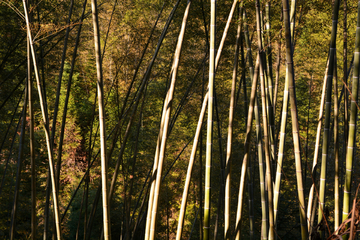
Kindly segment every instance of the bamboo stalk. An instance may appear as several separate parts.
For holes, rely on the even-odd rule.
[[[62,120],[60,134],[60,136],[58,144],[58,148],[57,161],[56,170],[57,184],[59,184],[61,164],[62,160],[63,141],[64,139],[66,121],[67,113],[67,109],[70,95],[72,80],[77,54],[77,50],[79,45],[82,26],[80,23],[76,38],[75,46],[74,47],[72,61],[67,85],[65,102],[64,105]],[[54,111],[54,118],[53,122],[52,135],[55,135],[55,130],[54,125],[56,125],[56,118],[58,110]],[[63,70],[63,66],[61,66],[61,69],[59,75],[59,83],[58,88],[61,88],[62,74]],[[84,17],[86,4],[87,0],[85,0],[83,7],[82,15],[81,17],[81,21],[83,21]],[[64,48],[64,52],[62,57],[65,59],[66,48],[67,38],[65,39]],[[54,141],[54,136],[52,136],[52,144]],[[67,35],[68,33],[68,29],[66,33]],[[69,14],[70,16],[71,12],[71,10]],[[72,3],[70,4],[73,4],[73,0]],[[58,93],[57,96],[58,98]],[[56,107],[56,102],[55,105]]]
[[[33,63],[36,81],[37,81],[38,92],[40,100],[40,105],[43,119],[45,134],[49,161],[51,180],[53,196],[54,211],[55,217],[56,235],[58,240],[61,240],[61,231],[59,217],[59,211],[58,202],[57,189],[55,177],[54,162],[53,163],[52,151],[50,142],[49,125],[47,118],[47,115],[45,107],[45,102],[40,81],[37,65],[35,52],[32,39],[27,10],[26,2],[23,0],[24,11],[25,15],[25,19],[27,27],[27,34],[29,39],[32,56]]]
[[[164,122],[163,131],[161,139],[161,145],[159,155],[158,165],[154,193],[154,198],[152,206],[151,220],[149,240],[155,239],[156,222],[158,203],[162,172],[163,164],[165,157],[165,153],[168,131],[173,98],[178,69],[182,47],[183,40],[184,38],[187,20],[191,4],[191,0],[189,0],[186,7],[183,18],[181,29],[178,38],[178,40],[174,57],[171,75],[171,83],[167,94],[167,98],[164,103],[164,110],[163,114],[164,118]]]
[[[149,196],[147,213],[146,218],[145,239],[149,239],[151,220],[153,201],[154,196],[155,184],[154,178],[157,171],[159,151],[161,140],[163,125],[163,115],[160,124],[160,129],[157,141],[157,145],[155,153],[153,168],[152,176],[150,180],[151,184]],[[163,29],[162,33],[158,42],[157,47],[150,63],[148,67],[144,77],[144,81],[145,81],[150,77],[150,73],[153,65],[160,49],[160,47],[163,41],[177,8],[180,2],[180,0],[178,0],[174,6]],[[165,101],[166,103],[166,98]]]
[[[182,235],[184,219],[185,217],[185,212],[190,184],[191,177],[192,173],[192,169],[194,164],[196,153],[199,138],[205,113],[208,100],[208,94],[207,92],[203,101],[202,107],[199,118],[198,123],[196,130],[195,135],[193,142],[193,145],[190,157],[184,188],[182,197],[181,206],[179,214],[178,224],[177,228],[176,237],[177,240],[180,240]]]
[[[319,197],[318,220],[319,224],[323,219],[324,214],[323,213],[325,205],[325,197],[326,177],[326,173],[328,158],[328,148],[330,140],[329,130],[330,126],[330,115],[331,107],[333,75],[334,71],[334,67],[336,48],[337,21],[338,20],[339,4],[340,4],[339,0],[335,0],[334,5],[332,27],[332,31],[330,47],[329,54],[329,68],[327,76],[327,89],[325,111],[325,120],[323,137],[322,152],[322,157],[320,183]],[[321,234],[324,234],[323,230]]]
[[[308,201],[307,214],[308,224],[308,228],[309,234],[311,233],[313,224],[311,220],[312,219],[313,219],[314,212],[312,211],[313,207],[316,203],[313,204],[316,175],[316,170],[318,162],[319,149],[320,143],[321,128],[323,119],[323,112],[325,101],[325,95],[327,79],[328,65],[329,61],[327,61],[327,63],[325,71],[323,83],[322,94],[320,103],[320,107],[318,121],[315,146],[312,170],[312,183],[309,194]]]
[[[280,139],[278,152],[277,161],[277,167],[275,184],[274,189],[274,221],[276,225],[276,223],[278,210],[279,203],[280,189],[281,182],[282,168],[284,158],[285,150],[286,129],[288,112],[289,86],[287,79],[287,74],[286,76],[284,90],[283,100],[282,113],[280,131]]]
[[[266,180],[268,195],[268,205],[269,229],[268,236],[270,240],[275,239],[274,226],[274,222],[273,199],[273,186],[271,166],[271,157],[273,156],[271,150],[275,150],[273,148],[269,149],[273,142],[270,140],[272,136],[271,127],[269,128],[270,119],[273,119],[272,112],[272,108],[273,107],[269,108],[269,94],[266,94],[266,83],[267,79],[265,75],[264,57],[260,57],[260,63],[259,67],[260,75],[261,100],[262,104],[262,112],[264,132],[264,140],[265,152],[266,174]],[[259,0],[256,0],[255,4],[256,8],[257,36],[258,40],[258,48],[259,56],[263,56],[263,47],[261,31],[261,26],[260,5]]]
[[[245,153],[242,164],[239,191],[237,211],[235,229],[236,240],[239,240],[241,235],[240,233],[241,227],[240,225],[242,216],[243,200],[246,173],[247,169],[247,161],[249,157],[250,151],[250,144],[252,128],[252,122],[254,109],[254,105],[258,80],[259,68],[260,61],[260,57],[258,54],[257,58],[254,75],[253,80],[251,93],[250,98],[248,114],[248,118],[247,125],[245,143]]]
[[[209,240],[210,236],[209,227],[210,229],[210,201],[211,175],[212,153],[212,142],[213,120],[213,115],[214,89],[215,73],[216,69],[215,64],[215,37],[216,15],[216,0],[211,0],[210,25],[210,43],[209,66],[209,90],[208,109],[207,132],[206,159],[205,178],[205,190],[204,213],[204,232],[203,234],[204,240]]]
[[[334,80],[333,78],[334,84],[334,137],[334,146],[335,164],[334,169],[335,167],[335,173],[334,194],[335,203],[334,212],[334,230],[338,229],[338,228],[340,224],[340,217],[339,196],[339,153],[338,130],[339,132],[338,125],[338,117],[339,113],[338,100],[338,89],[337,78],[338,80],[337,73],[337,61],[336,54],[335,52],[334,67]]]
[[[343,88],[346,89],[346,87],[348,83],[347,60],[347,0],[343,0],[344,5],[343,12],[344,12],[343,21],[343,68],[343,77],[344,81]],[[348,135],[348,126],[349,128],[348,121],[348,115],[349,117],[348,108],[348,92],[345,89],[344,93],[344,144],[345,142],[344,149],[347,145]]]
[[[347,150],[346,159],[346,171],[344,187],[343,204],[343,212],[342,219],[346,219],[349,213],[350,208],[351,186],[352,173],[353,169],[354,150],[356,139],[356,128],[358,97],[359,77],[360,55],[360,1],[358,1],[358,8],[357,23],[355,44],[354,61],[354,66],[352,87],[351,102],[351,106],[349,124],[349,130]],[[346,240],[348,236],[345,234],[344,239]]]
[[[31,176],[31,239],[34,240],[36,239],[36,228],[37,230],[36,217],[37,212],[36,209],[36,175],[35,156],[34,141],[35,143],[34,134],[34,117],[32,92],[32,79],[31,74],[32,76],[31,69],[31,56],[30,43],[28,38],[27,40],[27,49],[28,67],[27,72],[28,70],[28,77],[27,88],[28,92],[29,120],[29,140],[30,154]]]
[[[66,23],[68,27],[66,29],[66,34],[65,34],[63,50],[61,60],[59,73],[58,78],[58,82],[56,96],[55,102],[54,113],[51,131],[51,144],[53,147],[55,135],[56,130],[56,126],[58,111],[61,88],[62,79],[65,62],[65,60],[67,48],[68,39],[70,31],[70,23],[73,7],[74,0],[71,0],[70,5],[68,18]],[[59,184],[60,174],[61,162],[61,158],[58,157],[56,165],[56,179],[58,186]],[[82,23],[79,28],[81,29]],[[59,145],[62,146],[62,143]],[[77,48],[77,46],[74,47]],[[65,108],[64,111],[66,111]]]
[[[216,72],[217,68],[218,68],[221,56],[221,54],[226,38],[230,25],[236,6],[237,2],[241,2],[242,5],[242,0],[234,0],[230,11],[226,25],[223,32],[222,38],[218,47],[218,50],[216,54],[215,63],[215,71],[213,72]],[[210,26],[210,40],[211,38],[211,24]],[[211,0],[211,4],[212,2],[215,0]],[[215,15],[214,17],[214,22],[215,20]],[[211,44],[211,39],[210,41],[210,46]],[[216,0],[215,3],[216,5]],[[214,23],[215,25],[215,22]]]
[[[232,142],[233,130],[232,125],[234,117],[234,109],[236,104],[235,101],[235,92],[238,67],[239,50],[241,29],[241,21],[239,21],[238,25],[237,29],[237,33],[235,47],[235,53],[233,67],[232,81],[230,98],[229,117],[228,131],[227,142],[227,147],[225,167],[226,171],[225,176],[225,199],[224,222],[225,222],[224,229],[224,239],[230,239],[230,218],[231,212],[230,208],[231,200],[231,194],[230,190],[231,180],[231,170],[232,148]],[[239,12],[239,20],[240,20],[242,13],[242,7],[240,7]]]
[[[16,176],[13,205],[12,207],[11,216],[10,228],[9,239],[12,240],[14,239],[16,222],[16,218],[18,210],[17,211],[20,188],[21,175],[23,162],[24,161],[23,157],[24,147],[25,132],[27,109],[28,98],[28,94],[27,89],[25,89],[25,93],[23,109],[22,114],[21,130],[19,144],[19,151],[17,163]]]
[[[300,141],[298,119],[297,105],[296,100],[295,83],[295,79],[293,61],[293,49],[291,41],[290,27],[289,12],[289,5],[287,0],[283,0],[283,10],[285,30],[286,50],[286,59],[288,71],[287,73],[288,77],[289,93],[291,109],[292,126],[293,136],[294,150],[296,170],[297,186],[299,202],[301,233],[302,239],[304,240],[308,238],[308,233],[306,223],[306,210],[304,193],[303,180],[301,161]]]
[[[275,86],[274,93],[273,108],[274,106],[274,113],[276,116],[276,106],[277,102],[278,84],[280,76],[280,72],[281,58],[281,39],[279,39],[278,42],[278,50],[276,66]]]
[[[108,175],[107,177],[108,169],[107,159],[106,137],[105,115],[104,102],[103,77],[102,75],[101,52],[100,54],[101,48],[100,44],[98,16],[97,9],[97,0],[92,0],[91,3],[93,20],[94,34],[94,41],[96,58],[97,76],[97,83],[98,101],[99,113],[100,133],[101,155],[101,176],[102,194],[103,216],[104,240],[111,239],[110,220],[109,204],[108,193]]]

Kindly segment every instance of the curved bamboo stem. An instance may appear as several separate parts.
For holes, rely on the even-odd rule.
[[[187,20],[191,4],[191,1],[188,1],[184,14],[181,29],[178,38],[178,40],[174,57],[171,75],[171,82],[170,87],[167,94],[167,98],[164,104],[164,113],[163,111],[164,120],[163,131],[161,139],[161,145],[159,155],[158,165],[154,193],[154,200],[153,200],[151,217],[150,232],[149,239],[151,240],[155,239],[156,222],[158,203],[162,172],[163,164],[165,157],[165,153],[168,131],[172,106],[173,97],[175,89],[175,86],[180,58],[183,40],[184,38]]]

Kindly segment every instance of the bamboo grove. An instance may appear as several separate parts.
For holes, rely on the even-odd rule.
[[[360,221],[358,143],[357,125],[360,58],[360,1],[335,0],[331,1],[261,0],[206,1],[182,0],[67,1],[1,0],[0,5],[0,142],[0,239],[127,239],[201,239],[356,239]]]

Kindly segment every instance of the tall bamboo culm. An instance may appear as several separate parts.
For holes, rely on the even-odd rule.
[[[210,224],[210,201],[211,175],[212,153],[212,142],[213,120],[214,91],[215,71],[215,41],[216,7],[216,0],[211,0],[210,26],[210,39],[209,70],[209,83],[208,85],[209,89],[208,110],[207,133],[206,155],[205,182],[205,189],[204,212],[204,235],[203,233],[204,240],[209,240],[210,230],[209,232]]]
[[[326,176],[326,172],[329,153],[328,155],[328,148],[330,141],[330,133],[329,135],[330,121],[331,104],[332,96],[332,86],[336,48],[336,42],[337,24],[339,8],[339,0],[335,0],[333,12],[332,31],[329,54],[329,64],[327,78],[327,90],[326,94],[325,117],[325,121],[323,138],[322,151],[322,158],[320,178],[319,200],[318,217],[318,223],[320,223],[324,216],[325,198]]]
[[[350,96],[351,98],[349,129],[348,142],[346,160],[346,171],[344,187],[343,204],[343,212],[342,219],[345,220],[348,216],[350,209],[351,185],[352,173],[355,145],[357,112],[358,98],[359,77],[360,55],[360,1],[358,1],[358,8],[357,23],[355,44],[354,61],[354,66],[352,87],[352,91]],[[344,239],[346,240],[348,236],[346,235]]]
[[[149,195],[148,206],[146,218],[145,237],[146,240],[149,239],[150,232],[151,218],[154,194],[155,186],[155,174],[157,171],[160,147],[162,134],[163,129],[164,115],[162,115],[160,123],[160,128],[158,136],[157,141],[154,160],[153,166],[152,175],[150,179],[150,186],[151,184]],[[158,54],[163,41],[165,37],[167,31],[175,13],[178,6],[180,2],[180,0],[178,0],[174,6],[163,29],[162,33],[159,40],[158,41],[157,46],[155,52],[143,78],[143,80],[145,83],[150,76],[151,70]],[[167,101],[165,98],[165,102]],[[164,109],[163,107],[163,111],[164,113]]]
[[[260,61],[260,57],[258,54],[257,58],[254,75],[252,82],[252,88],[250,98],[248,114],[248,118],[246,131],[245,144],[245,153],[242,164],[241,170],[241,174],[239,190],[238,201],[236,220],[235,229],[236,240],[240,239],[241,226],[240,225],[242,216],[242,212],[244,196],[245,180],[247,168],[247,162],[249,158],[250,150],[250,144],[252,128],[252,122],[254,110],[254,104],[256,95],[256,91],[258,82],[258,77]]]
[[[257,96],[255,96],[254,109],[255,120],[256,128],[256,140],[258,152],[259,170],[260,189],[261,195],[261,207],[262,211],[261,232],[261,239],[267,239],[268,236],[267,231],[268,220],[267,217],[267,211],[265,191],[265,186],[264,161],[264,154],[262,142],[262,138],[260,120],[260,116]],[[243,13],[244,31],[244,35],[246,46],[248,58],[249,67],[250,79],[254,79],[254,69],[252,56],[251,45],[249,35],[247,20],[246,13],[244,9]]]
[[[56,236],[58,240],[61,240],[61,230],[59,216],[58,198],[56,181],[55,180],[55,172],[51,146],[50,142],[49,125],[45,105],[45,100],[42,92],[42,88],[39,75],[37,64],[36,55],[33,43],[30,26],[27,8],[25,0],[23,0],[23,4],[24,8],[25,18],[27,29],[27,34],[29,41],[31,52],[34,70],[36,80],[42,115],[44,125],[44,129],[46,141],[49,164],[50,174],[53,196],[54,215],[54,219],[56,230]]]
[[[230,189],[231,179],[231,170],[232,148],[233,124],[234,114],[235,104],[236,106],[235,99],[235,92],[238,68],[239,49],[241,32],[242,28],[240,19],[242,12],[242,6],[240,6],[239,11],[239,23],[238,23],[236,40],[235,49],[235,55],[234,59],[232,80],[230,101],[229,112],[228,136],[227,139],[227,147],[225,167],[225,201],[224,220],[225,224],[224,231],[224,239],[230,239],[230,217],[231,213],[230,209],[231,197]]]
[[[94,32],[94,38],[95,52],[97,72],[97,90],[98,96],[99,118],[100,129],[101,169],[101,176],[102,194],[103,216],[103,234],[105,240],[111,240],[110,217],[108,195],[108,186],[107,173],[108,171],[106,151],[106,130],[105,121],[104,98],[103,79],[102,72],[101,55],[101,51],[99,31],[98,15],[97,8],[97,0],[92,0],[91,3],[92,13]]]
[[[27,38],[27,55],[28,67],[27,71],[28,77],[27,87],[28,93],[28,101],[29,123],[29,135],[30,155],[31,177],[31,230],[32,228],[31,235],[31,239],[34,240],[36,239],[36,232],[37,228],[36,219],[36,174],[35,157],[34,140],[35,142],[34,135],[34,120],[33,101],[32,94],[33,90],[32,83],[31,58],[31,54],[29,38]]]
[[[261,103],[262,105],[262,113],[264,133],[263,135],[264,139],[265,158],[266,168],[266,179],[268,198],[268,217],[269,225],[268,238],[271,240],[275,238],[274,224],[273,193],[273,184],[271,167],[271,160],[272,156],[271,151],[270,144],[273,143],[271,140],[272,133],[270,124],[272,116],[272,108],[267,108],[269,105],[269,95],[265,89],[267,80],[266,75],[265,67],[266,67],[264,59],[265,59],[264,55],[261,30],[261,23],[262,21],[260,13],[260,4],[259,0],[256,0],[255,4],[256,8],[256,18],[258,45],[258,50],[260,58],[259,70],[260,74]]]
[[[191,4],[191,0],[188,0],[186,8],[183,17],[181,29],[179,34],[172,67],[171,72],[171,81],[170,85],[164,104],[164,110],[162,114],[164,115],[163,130],[161,140],[161,145],[159,155],[158,166],[155,184],[154,195],[151,217],[150,233],[149,238],[151,240],[155,239],[156,223],[158,204],[159,196],[162,174],[163,165],[165,157],[165,152],[169,127],[173,98],[175,90],[175,85],[177,77],[178,69],[182,47],[183,40],[184,38],[187,20],[190,9]]]
[[[307,214],[308,224],[308,228],[309,234],[311,234],[313,223],[313,219],[315,214],[316,213],[312,210],[317,208],[316,207],[317,201],[314,201],[314,196],[316,176],[316,169],[318,162],[319,149],[320,145],[320,140],[321,130],[323,118],[323,112],[325,101],[326,84],[327,80],[328,65],[329,61],[327,61],[326,69],[325,71],[323,84],[322,93],[320,104],[320,108],[319,113],[317,130],[316,135],[315,147],[314,152],[313,160],[312,173],[311,171],[312,177],[312,183],[309,194],[308,203]]]
[[[301,233],[302,239],[306,240],[308,237],[305,200],[304,194],[303,177],[301,163],[301,156],[300,141],[298,119],[297,105],[296,101],[295,86],[295,81],[293,61],[293,49],[291,41],[290,25],[289,12],[289,5],[288,0],[283,0],[283,11],[285,30],[286,52],[286,59],[288,71],[287,74],[288,78],[289,94],[291,108],[292,128],[293,136],[294,150],[296,170],[297,185],[299,204],[300,215]]]
[[[181,205],[179,216],[178,225],[176,235],[176,240],[180,240],[182,235],[184,219],[185,217],[185,212],[190,184],[191,177],[192,175],[192,171],[195,159],[197,148],[198,143],[201,132],[202,125],[208,101],[208,93],[207,93],[204,98],[201,111],[200,114],[196,131],[194,139],[188,167],[186,178]]]
[[[334,211],[334,230],[338,229],[338,228],[340,224],[340,215],[339,196],[339,148],[338,135],[339,137],[338,131],[339,133],[338,126],[338,117],[339,113],[338,102],[338,86],[337,82],[338,78],[337,73],[337,58],[335,53],[334,66],[334,76],[333,80],[334,90],[334,144],[335,166],[334,165],[335,170],[334,193],[335,204]]]

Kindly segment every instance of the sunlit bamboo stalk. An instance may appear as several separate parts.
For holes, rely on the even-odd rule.
[[[316,214],[311,210],[313,209],[313,205],[316,205],[316,200],[314,204],[313,202],[314,198],[314,192],[316,176],[316,168],[318,163],[318,159],[320,143],[321,129],[322,125],[325,100],[326,85],[327,79],[328,65],[329,61],[327,61],[327,63],[325,71],[323,83],[322,94],[320,103],[320,107],[318,120],[318,124],[317,128],[315,145],[314,152],[312,171],[312,183],[309,194],[308,201],[307,213],[308,225],[308,230],[310,235],[312,228],[313,224],[311,220],[313,215]]]
[[[327,165],[329,157],[328,149],[330,142],[330,136],[329,132],[330,124],[330,118],[332,95],[332,89],[334,68],[336,48],[336,44],[337,24],[340,0],[335,0],[334,5],[332,27],[332,32],[330,45],[329,56],[329,68],[327,76],[327,90],[326,95],[325,116],[325,120],[323,137],[322,152],[322,158],[320,178],[319,200],[318,217],[318,224],[322,221],[324,217],[325,200],[326,174]]]
[[[230,208],[231,198],[230,186],[231,182],[231,170],[232,148],[232,141],[233,129],[232,125],[234,117],[235,99],[235,92],[238,68],[239,50],[240,40],[241,28],[241,24],[240,17],[241,19],[242,6],[239,10],[239,16],[240,16],[238,25],[237,29],[237,33],[235,47],[235,51],[233,67],[232,81],[230,98],[229,117],[228,131],[227,142],[227,147],[225,167],[226,171],[225,176],[225,199],[224,222],[225,222],[224,229],[224,239],[230,239],[230,234],[229,230],[230,226],[230,218],[231,212]]]
[[[106,145],[106,131],[105,118],[104,99],[103,78],[102,73],[101,54],[100,37],[97,7],[97,0],[92,0],[91,2],[92,14],[93,18],[94,36],[95,54],[96,58],[97,76],[97,90],[98,96],[99,118],[100,129],[101,169],[101,176],[102,194],[103,216],[103,234],[105,240],[111,240],[110,219],[110,214],[108,194],[108,175],[107,177],[108,169],[107,158],[106,154],[107,150]]]
[[[35,76],[37,83],[39,97],[40,101],[40,105],[43,119],[45,133],[47,149],[50,169],[51,180],[53,196],[54,212],[55,216],[56,235],[58,240],[61,240],[61,231],[59,217],[59,210],[58,203],[57,188],[55,180],[55,172],[51,146],[50,142],[49,125],[47,119],[47,115],[45,111],[45,101],[43,95],[37,66],[36,55],[34,47],[30,28],[28,15],[27,8],[25,0],[23,0],[24,11],[25,15],[25,19],[27,27],[27,33],[29,40],[31,50]]]
[[[181,239],[183,229],[183,225],[185,216],[185,212],[190,184],[191,177],[197,149],[198,142],[201,130],[204,117],[208,100],[208,92],[205,96],[199,118],[198,123],[196,130],[191,153],[187,172],[182,198],[181,205],[178,222],[177,230],[176,235],[176,239],[179,240]]]
[[[216,69],[215,64],[215,40],[216,12],[216,0],[211,0],[211,4],[210,21],[210,39],[209,70],[209,82],[208,86],[209,90],[208,109],[207,132],[206,158],[205,179],[205,188],[204,211],[204,235],[203,233],[204,240],[209,240],[210,230],[209,232],[210,224],[210,201],[211,175],[212,153],[212,142],[213,120],[213,115],[214,89],[215,73]]]
[[[279,150],[278,148],[277,165],[276,176],[274,190],[274,221],[276,225],[276,223],[279,204],[280,190],[282,171],[283,162],[285,153],[285,149],[286,129],[287,122],[288,108],[288,102],[289,96],[287,76],[284,77],[286,77],[285,82],[283,100],[282,113],[281,120],[280,135]]]
[[[155,239],[156,223],[157,212],[159,196],[161,180],[163,164],[164,162],[168,131],[173,98],[177,76],[181,53],[183,40],[184,38],[187,20],[190,9],[191,4],[191,0],[189,0],[186,7],[183,18],[182,23],[181,29],[179,34],[172,67],[171,74],[171,83],[167,94],[167,98],[164,104],[164,110],[163,114],[164,116],[164,120],[163,131],[161,139],[161,145],[159,155],[158,165],[156,179],[155,183],[154,198],[152,206],[151,220],[149,240]]]
[[[155,178],[157,170],[159,156],[159,152],[162,134],[164,117],[163,115],[160,122],[160,128],[157,140],[157,144],[156,147],[153,167],[152,176],[150,180],[151,185],[149,195],[148,206],[146,218],[145,237],[145,239],[149,239],[150,232],[151,218],[155,186]],[[178,0],[174,6],[168,18],[167,22],[164,27],[156,48],[155,52],[144,76],[144,81],[146,81],[150,76],[151,70],[159,51],[166,34],[167,31],[175,13],[180,2],[180,0]],[[167,101],[165,98],[165,102]],[[164,113],[164,108],[163,111]]]
[[[360,1],[358,1],[358,9],[356,35],[355,44],[354,61],[353,80],[352,85],[350,113],[349,128],[348,142],[346,158],[346,171],[344,187],[343,204],[343,210],[342,219],[346,219],[349,213],[350,209],[351,185],[353,167],[353,163],[355,148],[354,150],[356,139],[356,123],[357,117],[358,97],[359,77],[360,55]],[[346,240],[348,236],[345,234],[344,239]]]
[[[261,32],[261,25],[260,8],[260,4],[259,0],[256,0],[255,4],[256,8],[256,18],[258,46],[258,50],[260,58],[259,73],[260,71],[260,83],[261,95],[262,111],[264,134],[265,159],[266,167],[266,180],[268,196],[268,207],[269,229],[268,236],[270,240],[275,238],[274,224],[273,193],[273,185],[271,164],[272,152],[271,152],[273,148],[270,149],[271,139],[270,141],[272,135],[270,123],[271,122],[270,118],[273,118],[272,111],[272,107],[269,108],[269,94],[266,93],[266,83],[267,79],[265,75],[265,65],[263,48]]]
[[[302,239],[305,240],[308,238],[308,233],[306,223],[306,209],[304,193],[303,179],[301,161],[301,152],[299,130],[298,115],[296,98],[295,85],[295,79],[293,61],[293,49],[291,39],[290,28],[289,9],[289,5],[288,0],[283,0],[283,10],[285,30],[286,50],[286,59],[288,72],[287,73],[288,76],[289,94],[291,110],[292,126],[294,148],[295,162],[296,171],[297,185],[299,204],[300,215],[301,233]]]

